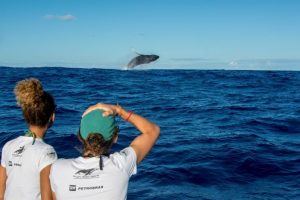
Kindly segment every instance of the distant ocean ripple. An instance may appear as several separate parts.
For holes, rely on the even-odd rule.
[[[138,168],[138,174],[132,178],[129,187],[128,199],[276,199],[300,199],[300,72],[268,71],[208,71],[186,70],[134,70],[130,71],[95,69],[57,68],[14,68],[0,67],[0,121],[0,138],[1,148],[6,141],[23,133],[26,127],[22,118],[21,113],[15,102],[13,91],[16,82],[24,78],[35,77],[41,80],[45,89],[55,96],[58,109],[54,126],[47,132],[46,141],[55,147],[60,157],[71,157],[80,155],[76,149],[79,144],[74,134],[77,132],[82,112],[90,105],[98,102],[117,103],[154,121],[161,127],[161,135],[156,146]],[[118,150],[128,145],[138,133],[133,127],[120,121],[121,130],[118,144],[113,150]]]

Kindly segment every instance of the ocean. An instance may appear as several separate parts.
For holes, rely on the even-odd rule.
[[[80,155],[78,150],[79,144],[75,135],[78,131],[81,115],[88,106],[100,102],[120,105],[151,120],[161,127],[161,135],[151,152],[138,167],[138,173],[131,178],[128,190],[128,199],[163,199],[236,200],[293,200],[300,199],[300,72],[292,71],[249,71],[205,70],[128,70],[69,68],[54,67],[32,68],[20,68],[0,67],[0,148],[9,140],[23,134],[26,128],[20,109],[17,107],[13,91],[16,82],[25,78],[34,77],[41,80],[45,90],[53,94],[57,105],[56,120],[53,126],[47,133],[45,141],[55,147],[59,157],[69,158]],[[119,120],[120,131],[118,144],[113,147],[113,151],[117,151],[129,145],[133,138],[140,133],[127,122]]]

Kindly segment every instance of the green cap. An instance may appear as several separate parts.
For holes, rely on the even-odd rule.
[[[88,135],[91,133],[98,134],[102,135],[105,141],[107,141],[111,139],[115,129],[117,126],[115,119],[115,117],[110,115],[104,117],[103,114],[104,110],[96,109],[83,116],[81,120],[80,131],[81,136],[83,139],[87,139]]]

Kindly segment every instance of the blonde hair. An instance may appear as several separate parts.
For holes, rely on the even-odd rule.
[[[14,90],[15,96],[16,96],[17,104],[21,107],[25,121],[29,124],[38,126],[43,127],[47,125],[51,116],[54,112],[56,106],[53,98],[50,94],[43,90],[42,84],[39,80],[34,78],[29,78],[31,79],[26,79],[18,82]]]

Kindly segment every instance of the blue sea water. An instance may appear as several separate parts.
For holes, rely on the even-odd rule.
[[[17,81],[34,76],[41,80],[45,90],[50,92],[54,97],[58,106],[55,124],[48,132],[45,140],[56,148],[59,157],[72,157],[80,155],[77,149],[79,143],[74,135],[77,131],[82,113],[88,106],[99,102],[119,104],[157,123],[161,128],[161,136],[152,151],[138,167],[138,174],[131,179],[128,191],[128,199],[201,199],[205,200],[224,199],[263,200],[300,199],[300,72],[276,71],[228,71],[174,70],[136,70],[124,71],[120,70],[65,68],[54,67],[50,68],[16,68],[0,67],[0,148],[7,141],[22,134],[26,128],[20,109],[16,105],[13,89]],[[127,146],[138,133],[129,123],[119,120],[121,130],[118,143],[112,150],[118,150]]]

